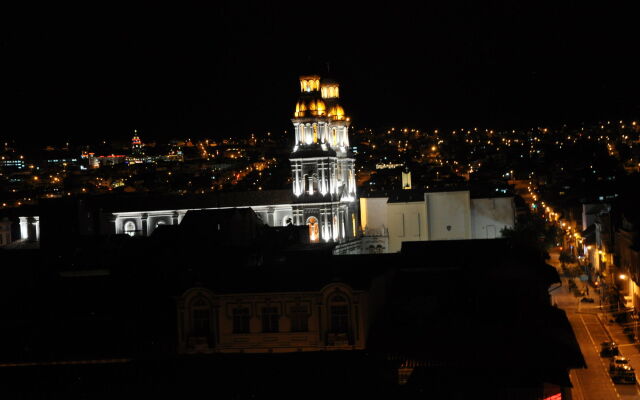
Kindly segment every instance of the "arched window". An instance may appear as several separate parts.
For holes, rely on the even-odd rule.
[[[335,295],[330,298],[329,307],[330,321],[329,321],[331,333],[348,333],[350,329],[350,320],[349,305],[346,297],[342,295]]]
[[[337,133],[335,128],[333,128],[332,131],[332,136],[331,141],[332,139],[332,145],[335,146],[337,145]]]
[[[309,196],[314,194],[314,177],[312,176],[307,176],[307,186]]]
[[[293,220],[291,216],[288,215],[284,217],[282,221],[282,226],[286,226],[293,225]]]
[[[312,128],[313,134],[313,140],[312,138],[313,143],[317,143],[318,141],[318,133],[317,124],[313,124]]]
[[[161,221],[157,221],[156,224],[156,228],[161,225],[165,225],[165,221],[159,220]]]
[[[193,336],[203,337],[211,335],[211,328],[212,322],[211,313],[212,311],[209,303],[204,297],[198,297],[193,302],[191,308],[191,331]]]
[[[136,230],[136,226],[134,222],[132,221],[127,221],[124,225],[124,233],[130,236],[135,236]]]
[[[309,237],[311,242],[318,242],[319,240],[319,226],[317,218],[313,217],[309,217],[307,221],[307,224],[309,228]]]

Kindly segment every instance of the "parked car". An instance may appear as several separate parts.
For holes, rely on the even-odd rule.
[[[594,303],[594,299],[589,297],[584,297],[579,301],[589,303]]]
[[[611,359],[610,364],[610,372],[613,372],[618,368],[625,365],[629,365],[629,361],[626,357],[620,356],[615,356]]]
[[[635,384],[636,382],[635,370],[629,365],[622,365],[614,370],[611,375],[611,377],[614,383],[624,383]]]
[[[601,348],[600,355],[603,357],[611,357],[619,355],[618,345],[614,342],[610,342],[606,341],[601,343]]]

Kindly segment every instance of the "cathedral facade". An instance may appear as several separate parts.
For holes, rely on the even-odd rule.
[[[268,226],[305,225],[309,227],[309,240],[313,243],[327,242],[344,243],[357,237],[359,222],[354,159],[349,148],[348,130],[350,121],[339,102],[339,86],[335,81],[323,80],[317,75],[300,76],[300,95],[295,107],[292,120],[295,134],[294,144],[290,157],[293,187],[284,194],[282,190],[239,193],[214,193],[194,199],[176,199],[172,201],[133,201],[124,198],[114,204],[100,205],[100,234],[127,234],[131,236],[150,236],[158,225],[178,225],[188,210],[235,208],[250,207]],[[21,239],[39,240],[39,216],[20,217]],[[136,135],[131,151],[141,154],[141,142]]]

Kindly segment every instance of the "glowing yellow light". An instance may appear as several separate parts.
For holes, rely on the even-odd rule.
[[[620,274],[619,277],[619,279],[624,280],[628,279],[626,278],[628,277],[624,274]]]

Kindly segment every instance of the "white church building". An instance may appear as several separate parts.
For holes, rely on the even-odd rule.
[[[501,229],[513,228],[515,221],[515,205],[513,196],[506,196],[474,194],[469,189],[463,190],[433,191],[401,191],[389,196],[371,197],[360,197],[361,220],[363,232],[363,251],[368,252],[397,252],[401,250],[402,242],[411,241],[483,239],[492,239],[501,237]]]
[[[300,92],[292,120],[295,138],[290,160],[292,171],[292,189],[286,190],[232,193],[217,192],[196,196],[150,200],[146,198],[122,198],[97,206],[100,215],[78,223],[90,228],[79,228],[74,232],[82,234],[126,234],[132,236],[150,236],[159,225],[178,225],[189,210],[218,209],[250,206],[266,225],[277,227],[290,224],[308,226],[310,242],[336,242],[335,254],[383,253],[400,251],[403,241],[443,240],[493,238],[500,237],[500,230],[515,225],[515,209],[513,197],[488,196],[482,197],[472,196],[469,190],[418,192],[405,189],[389,196],[358,198],[356,190],[355,160],[350,148],[348,132],[350,121],[339,101],[339,84],[316,75],[300,76]],[[36,241],[40,239],[40,216],[20,217],[20,235],[22,239]],[[76,215],[82,215],[83,200],[79,200]],[[98,197],[90,201],[97,203],[102,202]],[[92,218],[99,221],[87,221]]]
[[[188,210],[195,209],[214,209],[240,207],[250,207],[268,226],[305,225],[309,226],[309,238],[311,242],[327,242],[342,243],[356,239],[358,235],[359,221],[355,174],[355,160],[350,150],[348,132],[350,121],[339,101],[339,86],[335,81],[323,80],[317,75],[300,76],[300,93],[292,120],[294,126],[295,140],[290,159],[292,170],[293,185],[291,191],[271,191],[213,194],[191,202],[178,200],[165,204],[137,202],[121,202],[101,209],[99,234],[127,234],[133,236],[150,236],[158,225],[178,225]],[[40,221],[38,216],[20,217],[21,239],[40,240],[39,227]]]

